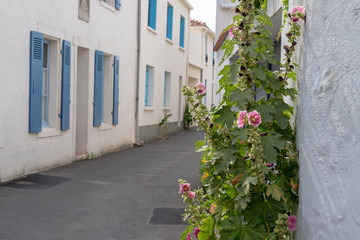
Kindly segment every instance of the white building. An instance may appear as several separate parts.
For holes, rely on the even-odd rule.
[[[360,41],[359,1],[348,1],[345,7],[342,1],[311,0],[307,1],[290,1],[290,9],[294,6],[301,5],[306,8],[306,22],[303,27],[302,34],[298,42],[294,61],[299,63],[297,84],[298,92],[298,101],[295,105],[296,109],[297,146],[299,151],[300,175],[300,205],[298,211],[298,228],[295,234],[297,239],[309,240],[318,239],[336,240],[341,239],[358,239],[360,234],[360,208],[358,201],[360,194],[360,190],[358,181],[360,169],[359,158],[360,152],[359,137],[360,101],[359,73],[360,65],[358,59],[360,52],[358,45]],[[231,0],[218,0],[217,21],[218,25],[216,35],[220,36],[224,23],[229,24],[234,13],[231,9],[227,10]],[[282,0],[268,1],[268,13],[277,27],[282,20],[281,8]],[[281,43],[277,50],[279,56],[283,56],[284,52],[281,46],[288,44],[284,35],[287,31],[286,27],[282,32]]]
[[[142,2],[141,7],[141,25],[140,30],[141,34],[140,53],[139,75],[138,116],[137,122],[138,126],[137,135],[137,140],[148,141],[155,138],[160,135],[160,129],[159,122],[163,119],[165,111],[171,112],[172,116],[169,118],[167,126],[168,132],[172,132],[182,127],[184,99],[180,90],[183,85],[186,85],[187,73],[187,65],[189,53],[189,33],[190,11],[193,7],[185,0],[150,0]]]
[[[204,98],[204,104],[210,109],[214,101],[213,97],[214,83],[215,58],[213,50],[215,38],[215,34],[211,30],[206,24],[207,23],[199,21],[192,19],[190,25],[190,33],[189,56],[188,81],[188,84],[192,89],[197,83],[202,82],[205,86],[206,90],[206,94]]]
[[[0,50],[2,57],[0,61],[0,69],[2,74],[0,92],[2,98],[0,124],[0,181],[6,181],[23,175],[68,163],[88,155],[97,155],[129,146],[135,141],[136,54],[137,1],[123,1],[122,6],[119,0],[98,0],[60,1],[30,0],[28,1],[8,1],[0,3],[0,28],[5,33],[1,39]]]

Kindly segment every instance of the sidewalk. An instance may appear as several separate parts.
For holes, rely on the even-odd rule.
[[[198,172],[200,153],[195,153],[195,142],[203,138],[203,133],[192,130],[190,131],[181,131],[172,135],[165,141],[155,141],[144,145],[144,147],[127,149],[121,152],[111,154],[95,159],[80,161],[70,165],[34,175],[22,181],[4,186],[0,186],[0,240],[128,240],[177,240],[186,225],[165,225],[178,222],[169,212],[176,212],[180,208],[185,208],[178,193],[178,178],[185,179],[192,183],[193,188],[200,184],[200,176]]]

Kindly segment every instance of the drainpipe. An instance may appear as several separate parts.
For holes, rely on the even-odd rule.
[[[137,144],[140,141],[139,138],[139,91],[140,83],[139,85],[140,79],[140,64],[141,44],[141,0],[138,0],[138,9],[137,13],[138,17],[137,22],[137,64],[136,83],[136,93],[135,120],[135,140]]]

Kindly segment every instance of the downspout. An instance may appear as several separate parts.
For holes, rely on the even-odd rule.
[[[141,44],[141,0],[138,0],[138,7],[137,16],[138,14],[137,23],[137,64],[136,83],[136,100],[135,105],[136,103],[135,110],[135,142],[139,144],[140,139],[139,138],[139,101],[140,73],[140,64]]]

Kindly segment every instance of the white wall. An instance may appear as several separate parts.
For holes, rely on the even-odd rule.
[[[297,1],[292,5],[305,5],[307,13],[307,20],[304,28],[303,43],[298,55],[302,59],[300,67],[299,86],[299,99],[297,121],[297,143],[300,154],[300,206],[299,210],[300,224],[297,233],[298,239],[324,239],[328,240],[347,239],[359,239],[360,231],[360,207],[359,203],[360,193],[359,181],[360,166],[359,162],[360,150],[359,119],[360,99],[360,64],[359,60],[360,50],[359,46],[360,40],[360,1],[347,1],[345,5],[343,1],[309,0],[305,1]]]
[[[171,94],[170,107],[165,108],[170,110],[172,115],[167,122],[174,122],[182,119],[182,111],[178,111],[179,103],[179,79],[182,78],[182,85],[186,85],[187,73],[187,64],[189,41],[189,37],[190,5],[184,3],[184,1],[170,0],[157,0],[156,30],[151,29],[148,25],[148,5],[146,1],[142,2],[141,10],[142,14],[141,25],[141,50],[140,73],[139,102],[139,126],[144,126],[158,124],[164,116],[163,98],[164,96],[164,83],[165,71],[171,72]],[[145,92],[146,70],[146,65],[154,66],[154,101],[152,107],[145,107]],[[173,7],[173,33],[171,42],[166,39],[167,7],[168,1]],[[180,31],[180,14],[185,18],[185,33],[184,48],[179,47]],[[184,106],[182,96],[182,109]]]
[[[7,36],[1,38],[0,50],[3,56],[0,60],[1,80],[0,94],[4,100],[0,105],[1,114],[0,123],[0,180],[4,181],[33,172],[72,162],[75,158],[75,128],[76,116],[75,112],[76,94],[76,55],[78,46],[89,48],[90,74],[88,96],[89,109],[88,114],[88,128],[89,134],[88,153],[92,152],[98,155],[111,150],[130,145],[134,140],[135,83],[136,45],[136,19],[137,7],[135,2],[123,2],[121,11],[106,7],[107,5],[99,0],[90,0],[90,23],[78,19],[78,1],[69,0],[59,1],[35,0],[22,1],[8,1],[0,4],[0,27]],[[71,93],[70,130],[61,132],[58,119],[54,129],[43,129],[41,133],[29,134],[28,129],[29,101],[29,57],[30,35],[31,30],[37,31],[58,40],[60,49],[62,39],[72,42],[71,57]],[[120,65],[119,124],[115,126],[109,126],[109,130],[101,130],[92,126],[93,107],[92,107],[94,87],[94,50],[100,50],[107,53],[120,56]],[[57,92],[59,93],[61,64],[58,64],[58,87]],[[60,104],[58,98],[57,107]]]

